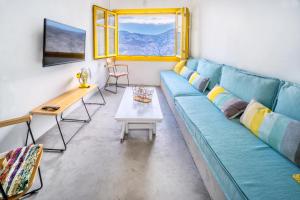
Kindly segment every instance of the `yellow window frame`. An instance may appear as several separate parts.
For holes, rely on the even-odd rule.
[[[93,8],[93,16],[94,38],[94,58],[99,59],[108,57],[115,56],[117,60],[142,61],[179,61],[180,59],[184,59],[188,58],[189,52],[189,12],[188,8],[164,8],[142,9],[123,9],[115,10],[111,11],[101,7],[94,5]],[[119,55],[119,50],[118,43],[119,45],[118,31],[118,16],[121,15],[141,15],[141,14],[145,15],[146,14],[175,14],[176,18],[175,43],[174,51],[175,49],[175,56],[135,56]],[[99,9],[105,11],[105,55],[101,56],[98,55],[98,43],[97,26],[102,26],[96,23],[97,17],[97,12]],[[178,27],[177,16],[179,13],[182,15],[181,36],[180,41],[181,39],[181,51],[180,55],[177,55],[177,47],[178,43],[177,28]],[[115,54],[109,54],[109,29],[115,29]],[[115,16],[115,26],[108,25],[108,15],[110,14]]]

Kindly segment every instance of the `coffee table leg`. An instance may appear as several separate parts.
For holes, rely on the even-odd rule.
[[[125,125],[126,127],[126,122],[122,122],[121,135],[120,142],[122,143],[124,140],[125,132],[125,127],[126,129]]]
[[[125,125],[125,134],[128,134],[129,132],[128,128],[129,130],[129,124],[127,122]]]
[[[153,133],[155,136],[156,132],[156,123],[153,123]]]
[[[152,139],[153,129],[151,127],[149,130],[149,140],[152,141]]]

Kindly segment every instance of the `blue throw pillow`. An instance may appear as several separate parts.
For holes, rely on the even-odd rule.
[[[187,62],[186,66],[193,71],[196,71],[198,63],[198,60],[193,58],[189,58],[187,61]]]
[[[208,88],[209,90],[213,89],[214,86],[218,84],[220,79],[222,66],[221,65],[211,61],[207,60],[203,61],[203,60],[200,61],[198,65],[197,72],[204,77],[208,78],[210,81]]]
[[[198,60],[197,70],[198,74],[200,70],[201,72],[201,66],[202,68],[204,64],[205,66],[206,60],[202,58]]]
[[[277,112],[288,116],[292,118],[300,121],[300,85],[295,83],[288,82],[284,82],[284,83],[280,89],[279,92],[277,99],[277,103],[275,107],[275,112]]]

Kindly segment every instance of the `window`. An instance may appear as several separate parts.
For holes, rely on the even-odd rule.
[[[175,47],[175,41],[176,15],[172,14],[163,15],[157,14],[159,15],[122,15],[118,17],[118,22],[119,44],[118,43],[119,51],[119,55],[138,56],[176,56]]]
[[[169,61],[179,60],[181,58],[187,58],[188,54],[188,38],[189,30],[188,22],[189,14],[187,8],[163,9],[130,9],[110,11],[96,6],[94,6],[94,59],[115,56],[120,60],[146,60]]]
[[[100,7],[94,6],[93,9],[94,31],[94,58],[96,59],[103,58],[111,56],[116,56],[116,49],[117,45],[116,40],[117,35],[116,18],[116,14],[112,12]]]

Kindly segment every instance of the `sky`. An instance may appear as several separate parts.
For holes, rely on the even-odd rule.
[[[175,17],[174,15],[152,16],[154,15],[149,16],[145,15],[139,15],[129,16],[125,15],[127,16],[119,16],[118,20],[119,26],[119,30],[122,31],[127,31],[133,33],[137,33],[154,35],[162,33],[175,28]]]

